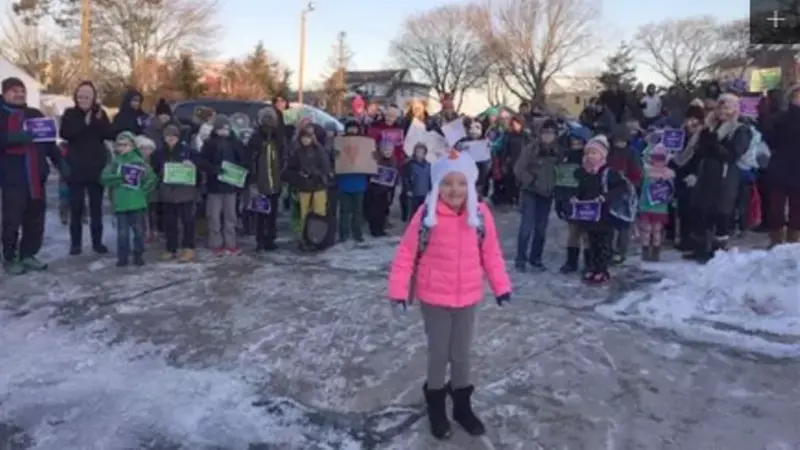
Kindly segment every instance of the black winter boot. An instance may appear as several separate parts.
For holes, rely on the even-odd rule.
[[[435,390],[429,390],[426,382],[423,388],[423,390],[427,406],[427,411],[431,434],[438,440],[448,439],[452,434],[449,420],[446,414],[446,399],[448,391],[446,387]]]
[[[566,252],[567,254],[567,258],[565,263],[560,269],[561,274],[575,273],[578,269],[578,264],[580,249],[573,247],[568,247]]]
[[[484,425],[478,417],[473,413],[471,402],[471,397],[474,391],[474,386],[471,385],[463,388],[454,389],[448,385],[453,402],[453,420],[457,423],[469,434],[473,436],[479,436],[484,435],[486,431]]]

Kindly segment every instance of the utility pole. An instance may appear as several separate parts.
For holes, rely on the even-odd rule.
[[[309,1],[305,9],[301,13],[300,41],[298,75],[298,102],[302,104],[303,102],[303,87],[305,64],[306,42],[306,31],[307,15],[315,9],[313,1]]]
[[[90,31],[91,27],[91,0],[82,0],[81,7],[81,28],[80,51],[80,73],[84,80],[89,80],[91,77],[91,35]]]

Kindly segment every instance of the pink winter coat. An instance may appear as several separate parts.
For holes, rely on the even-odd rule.
[[[430,305],[459,308],[475,305],[484,298],[484,271],[495,296],[511,292],[511,284],[500,245],[494,220],[490,210],[484,203],[479,204],[484,223],[485,235],[482,247],[482,259],[476,230],[468,225],[466,215],[457,213],[441,202],[437,202],[437,223],[430,231],[428,245],[420,260],[417,273],[415,298]],[[424,208],[419,208],[409,223],[395,254],[389,276],[388,295],[390,299],[407,300]]]

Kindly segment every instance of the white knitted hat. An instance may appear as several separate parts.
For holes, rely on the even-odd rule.
[[[436,225],[436,209],[438,201],[440,184],[447,175],[453,172],[461,173],[466,177],[468,190],[466,204],[469,225],[477,228],[480,224],[478,213],[478,196],[476,185],[478,174],[477,164],[471,156],[465,152],[452,151],[431,165],[431,169],[432,189],[426,200],[427,208],[427,216],[423,218],[425,226],[432,227]]]

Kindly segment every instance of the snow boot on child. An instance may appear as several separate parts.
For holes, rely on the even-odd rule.
[[[423,387],[423,391],[427,407],[428,418],[431,432],[434,437],[439,440],[448,439],[452,433],[449,420],[446,413],[446,400],[448,391],[447,388],[435,389],[433,390],[429,389],[426,382]]]
[[[560,269],[561,274],[567,274],[576,272],[578,269],[578,263],[580,252],[580,248],[571,247],[567,247],[567,258],[565,263]]]
[[[453,420],[457,423],[469,434],[473,436],[479,436],[484,435],[486,431],[484,425],[478,417],[473,413],[471,402],[471,397],[474,391],[474,386],[471,385],[463,388],[453,389],[448,383],[448,387],[453,403]]]

